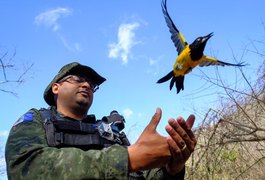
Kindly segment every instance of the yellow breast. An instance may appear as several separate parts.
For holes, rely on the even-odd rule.
[[[193,61],[190,56],[190,49],[188,45],[180,54],[177,58],[173,68],[174,68],[174,72],[175,76],[183,76],[188,73],[199,64],[200,64],[202,60],[205,56],[203,55],[204,56],[200,59],[196,61]]]

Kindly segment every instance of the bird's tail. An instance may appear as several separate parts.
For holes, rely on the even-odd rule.
[[[157,83],[163,83],[169,80],[170,79],[171,79],[170,84],[170,89],[171,91],[175,83],[176,90],[177,88],[177,93],[181,92],[180,91],[180,90],[184,90],[184,76],[179,76],[175,77],[173,70],[166,75],[157,81]]]
[[[157,81],[157,83],[163,83],[167,81],[173,77],[174,77],[174,73],[173,70],[171,71],[166,75]]]
[[[178,76],[176,77],[174,76],[171,81],[170,84],[170,90],[171,90],[174,84],[175,81],[175,85],[177,90],[177,94],[181,91],[179,90],[184,90],[184,76]]]

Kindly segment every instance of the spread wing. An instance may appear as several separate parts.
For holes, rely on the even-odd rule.
[[[207,66],[215,65],[220,66],[236,66],[241,67],[247,65],[242,62],[237,64],[235,64],[229,63],[218,60],[215,58],[206,56],[199,65],[200,67]]]
[[[179,55],[182,51],[188,44],[182,35],[176,27],[168,13],[166,3],[167,0],[162,0],[162,2],[161,4],[163,13],[168,27],[171,34],[171,38],[177,50],[177,51]]]

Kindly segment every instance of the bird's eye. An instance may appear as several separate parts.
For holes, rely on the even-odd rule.
[[[201,41],[201,38],[197,38],[196,41]]]

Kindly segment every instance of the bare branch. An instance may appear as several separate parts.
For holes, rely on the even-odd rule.
[[[256,83],[252,84],[247,77],[243,70],[239,68],[239,73],[237,73],[233,85],[225,83],[217,69],[215,78],[209,77],[205,73],[200,79],[205,79],[208,83],[212,83],[208,87],[214,86],[220,90],[220,106],[218,110],[209,109],[205,114],[199,127],[194,132],[198,141],[196,149],[187,165],[187,179],[264,179],[265,175],[264,167],[265,163],[265,122],[264,124],[265,115],[265,59],[259,71],[260,74]],[[231,47],[233,61],[241,63],[247,52],[255,52],[258,58],[263,58],[264,54],[259,49],[256,43],[262,44],[261,42],[253,41],[244,47],[241,56],[237,59]],[[248,49],[250,44],[253,50]],[[242,85],[245,85],[244,89],[242,91]]]
[[[0,91],[4,93],[7,93],[12,95],[17,96],[17,93],[11,90],[8,90],[7,84],[9,86],[13,84],[19,85],[25,81],[26,76],[32,68],[33,67],[33,63],[28,66],[26,66],[25,70],[21,72],[21,74],[16,77],[13,75],[16,73],[7,73],[12,71],[17,72],[19,71],[16,69],[15,68],[15,63],[13,62],[16,55],[16,50],[14,50],[14,51],[9,58],[8,54],[9,55],[8,51],[4,52],[0,59],[0,69],[2,69],[2,79],[0,74]]]

